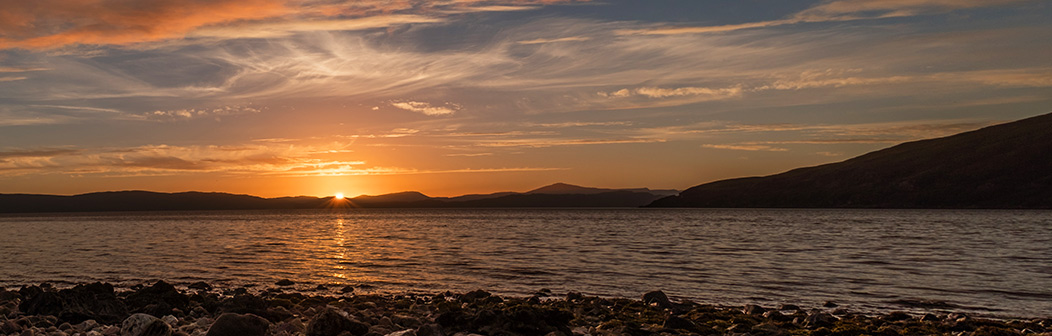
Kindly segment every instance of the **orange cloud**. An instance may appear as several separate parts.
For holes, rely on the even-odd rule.
[[[164,0],[142,1],[106,0],[37,0],[8,2],[0,13],[0,49],[11,48],[45,49],[77,44],[122,45],[181,37],[198,27],[244,20],[254,20],[274,17],[289,13],[290,9],[282,0]]]
[[[524,5],[541,5],[575,0],[519,0],[497,1],[482,0],[412,1],[365,0],[320,4],[305,0],[157,0],[145,1],[123,0],[33,0],[29,1],[6,1],[0,11],[0,48],[51,49],[71,45],[127,45],[137,43],[183,38],[203,27],[238,26],[244,22],[260,23],[277,20],[279,25],[301,28],[316,21],[334,18],[340,19],[369,17],[378,15],[403,14],[437,15],[484,11],[508,11],[525,9]],[[419,19],[412,21],[433,22],[435,19]]]

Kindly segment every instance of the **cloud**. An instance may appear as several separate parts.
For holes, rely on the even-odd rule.
[[[24,80],[28,78],[26,77],[0,77],[0,82],[6,82]]]
[[[335,152],[345,153],[346,144],[336,143],[322,146],[314,145],[255,144],[223,146],[186,146],[152,145],[122,148],[71,149],[67,148],[21,149],[0,151],[0,177],[7,176],[54,174],[87,175],[112,177],[135,176],[165,176],[210,173],[233,177],[272,176],[293,177],[314,176],[388,175],[456,173],[489,173],[563,170],[567,168],[550,167],[472,168],[433,170],[425,170],[410,168],[373,166],[362,160],[323,159]]]
[[[625,98],[635,96],[640,96],[650,98],[663,98],[693,96],[701,96],[712,100],[727,99],[741,96],[743,91],[741,87],[735,87],[714,89],[710,88],[700,87],[662,88],[657,87],[643,87],[632,89],[623,89],[611,92],[598,92],[598,96],[613,98]]]
[[[746,151],[757,151],[780,152],[784,152],[789,149],[768,146],[764,145],[752,145],[744,144],[738,145],[722,144],[703,144],[702,147],[704,148],[721,149],[731,150]]]
[[[282,0],[156,0],[147,2],[112,0],[35,0],[31,1],[7,1],[0,13],[0,49],[14,48],[47,49],[76,44],[121,45],[182,37],[198,27],[222,23],[269,18],[287,14],[291,11]]]
[[[540,148],[560,146],[602,145],[619,144],[661,143],[666,141],[662,139],[514,139],[492,142],[486,142],[476,143],[475,145],[481,147],[521,147]]]
[[[184,120],[207,117],[217,117],[247,114],[260,113],[262,109],[249,106],[230,105],[213,108],[193,108],[163,111],[159,110],[142,114],[141,117],[152,120],[163,120],[167,121],[176,120]]]
[[[46,148],[44,149],[24,149],[18,150],[0,151],[0,159],[19,158],[28,158],[51,157],[55,156],[73,154],[79,151],[75,149],[59,148]]]
[[[444,22],[444,19],[418,15],[385,15],[346,19],[332,19],[308,21],[296,21],[264,22],[223,26],[215,26],[198,29],[188,34],[189,37],[206,37],[231,39],[240,38],[272,38],[283,37],[300,32],[323,31],[341,31],[375,29],[407,24],[432,23]]]
[[[0,73],[19,73],[24,72],[47,71],[52,69],[46,68],[24,68],[8,67],[4,67],[0,66]]]
[[[541,38],[537,39],[519,41],[516,43],[524,45],[543,44],[565,42],[572,42],[587,41],[592,38],[579,36],[580,37],[568,37],[549,39],[545,39]]]
[[[529,126],[534,127],[555,128],[566,128],[581,127],[604,126],[630,126],[634,123],[625,121],[610,121],[608,122],[574,122],[552,123],[526,124]]]
[[[444,106],[433,106],[429,103],[412,101],[407,101],[403,102],[391,102],[390,104],[394,107],[409,111],[421,113],[430,116],[452,115],[461,109],[459,105],[447,102]]]
[[[658,27],[639,29],[624,29],[614,32],[619,35],[665,35],[698,34],[728,32],[746,29],[763,28],[813,22],[832,22],[914,16],[943,13],[955,10],[1009,5],[1031,1],[1032,0],[834,0],[827,1],[797,13],[785,19],[714,26],[670,27]]]
[[[289,0],[156,0],[148,1],[102,0],[34,0],[30,1],[6,1],[0,15],[0,48],[52,49],[73,45],[126,45],[191,37],[246,38],[282,36],[301,31],[332,31],[380,28],[412,23],[428,23],[443,22],[442,16],[474,12],[517,11],[537,8],[523,5],[543,5],[570,1],[507,0],[495,5],[493,1],[464,0],[446,1],[398,1],[362,0],[342,2]]]

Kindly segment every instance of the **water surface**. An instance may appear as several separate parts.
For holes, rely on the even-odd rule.
[[[96,280],[128,285],[162,279],[182,284],[203,281],[222,286],[269,285],[280,279],[293,279],[303,288],[318,284],[365,285],[360,291],[386,293],[464,291],[482,288],[501,294],[528,295],[544,287],[560,293],[573,290],[596,295],[637,297],[644,292],[660,288],[676,298],[726,305],[790,303],[816,307],[828,299],[848,308],[866,311],[909,310],[955,310],[998,316],[1040,316],[1052,313],[1052,211],[815,210],[607,209],[359,209],[342,211],[188,212],[0,216],[0,286],[46,282],[66,285]],[[941,307],[918,308],[910,302],[934,303]]]

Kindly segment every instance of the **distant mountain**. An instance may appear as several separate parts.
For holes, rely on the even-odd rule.
[[[854,208],[1052,208],[1052,113],[942,138],[910,142],[836,163],[797,169],[771,176],[742,178],[718,181],[689,188],[678,195],[661,199],[648,206],[655,207],[735,207]]]
[[[658,195],[674,195],[679,192],[676,190],[653,190],[646,188],[624,189],[609,189],[585,187],[562,183],[553,184],[526,192],[526,194],[570,194],[585,195],[598,194],[619,191],[624,191],[642,193],[646,193]]]
[[[163,193],[144,191],[125,191],[103,192],[69,196],[18,194],[0,194],[0,213],[69,212],[136,211],[230,210],[295,209],[313,209],[350,207],[373,208],[440,208],[463,207],[640,207],[662,197],[667,194],[646,192],[650,189],[631,189],[625,190],[590,188],[560,184],[537,189],[560,190],[580,190],[582,193],[526,193],[506,192],[448,197],[431,197],[414,191],[371,196],[365,195],[343,200],[337,200],[331,197],[320,198],[307,196],[270,198],[222,193],[185,192],[181,193]]]

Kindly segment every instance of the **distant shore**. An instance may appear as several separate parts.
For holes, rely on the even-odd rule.
[[[661,291],[648,292],[638,299],[593,297],[574,292],[559,294],[543,289],[528,297],[502,297],[480,290],[464,293],[385,295],[356,295],[353,287],[319,287],[325,294],[306,294],[289,289],[293,282],[283,281],[261,291],[251,292],[247,288],[217,289],[202,281],[181,289],[161,281],[150,285],[121,289],[105,283],[82,284],[71,288],[57,289],[48,284],[25,286],[16,291],[0,289],[0,334],[7,335],[275,335],[433,336],[448,335],[656,335],[660,334],[739,335],[981,335],[1052,334],[1052,316],[1005,320],[977,318],[958,313],[917,315],[903,312],[891,312],[879,315],[864,315],[836,308],[833,302],[821,307],[800,307],[792,305],[765,307],[750,305],[731,307],[672,301]]]

